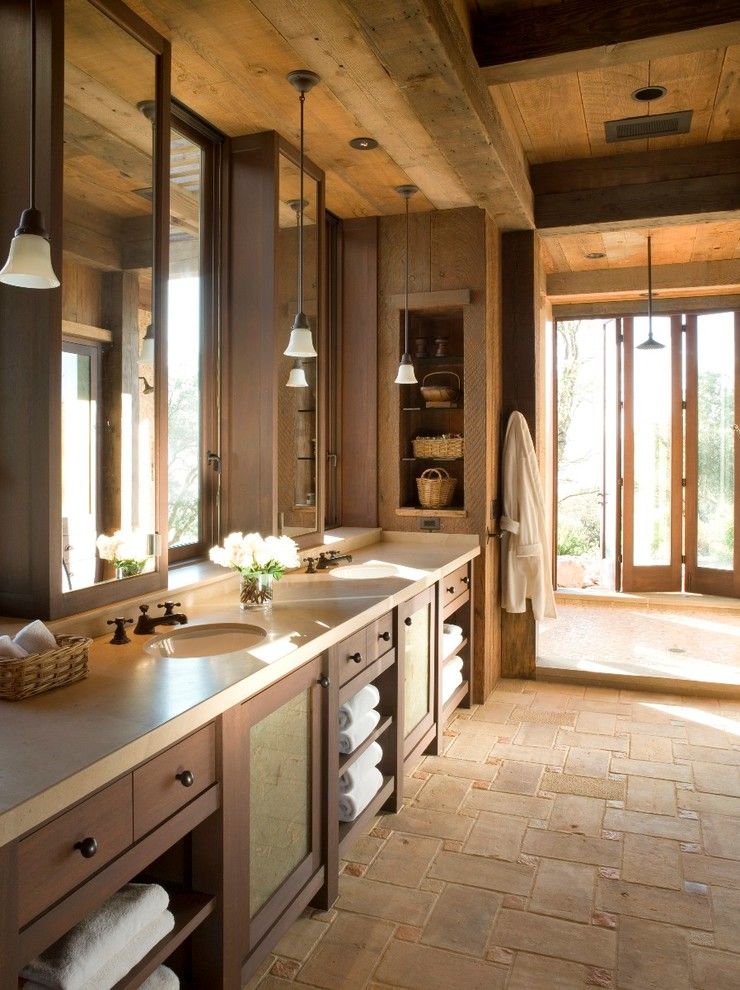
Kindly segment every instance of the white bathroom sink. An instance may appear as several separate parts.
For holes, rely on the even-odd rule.
[[[391,564],[359,563],[343,566],[338,566],[330,571],[331,576],[351,580],[365,580],[387,578],[400,576],[400,572],[399,568]]]
[[[263,640],[267,632],[258,626],[241,623],[217,623],[184,627],[158,636],[144,645],[145,651],[156,657],[181,658],[208,657],[233,653],[248,649]]]

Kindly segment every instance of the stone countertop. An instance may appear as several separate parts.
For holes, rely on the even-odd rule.
[[[90,673],[86,680],[18,703],[0,702],[0,845],[13,840],[226,711],[269,687],[317,655],[433,583],[480,552],[477,537],[388,534],[381,541],[353,553],[354,563],[375,562],[396,565],[399,576],[369,580],[349,580],[332,576],[332,572],[288,575],[277,584],[272,612],[240,611],[236,577],[224,583],[222,594],[188,608],[190,624],[233,622],[262,626],[266,637],[250,649],[215,657],[187,658],[154,658],[142,648],[149,638],[132,635],[127,646],[109,646],[109,635],[95,639],[90,651]]]

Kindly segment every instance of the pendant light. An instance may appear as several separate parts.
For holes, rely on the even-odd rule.
[[[297,360],[290,372],[286,386],[293,388],[308,388],[308,383],[304,369],[299,360]]]
[[[30,206],[22,212],[19,225],[11,242],[7,262],[0,272],[0,282],[14,286],[38,289],[56,288],[60,283],[52,267],[49,242],[42,213],[36,209],[35,200],[36,132],[36,1],[31,0],[30,83]]]
[[[638,345],[636,349],[647,350],[654,350],[663,349],[665,345],[654,339],[652,327],[652,267],[651,244],[651,236],[648,234],[647,241],[648,283],[648,335],[647,339]]]
[[[153,364],[155,360],[155,339],[153,325],[151,323],[147,326],[146,331],[141,343],[140,356],[140,363]]]
[[[300,360],[296,359],[285,386],[293,388],[299,388],[308,387],[308,382]],[[307,200],[291,199],[287,205],[296,213],[296,228],[298,228],[300,221],[300,211],[308,205]],[[298,236],[296,240],[298,245],[297,269],[299,280],[301,260]]]
[[[404,307],[405,311],[404,318],[404,350],[395,380],[395,384],[417,384],[413,363],[409,351],[409,199],[418,191],[418,187],[414,185],[403,185],[396,188],[396,192],[405,200],[405,292]]]
[[[288,74],[288,80],[299,93],[300,117],[300,182],[298,222],[298,252],[299,256],[298,275],[298,309],[293,324],[287,349],[283,352],[286,356],[296,358],[312,358],[317,356],[307,318],[303,310],[303,272],[304,246],[303,239],[304,217],[304,114],[305,94],[319,82],[320,78],[317,74],[309,70],[301,69]]]

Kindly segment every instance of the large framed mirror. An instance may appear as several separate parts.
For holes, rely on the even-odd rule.
[[[157,35],[119,4],[95,0],[64,0],[64,151],[62,185],[63,216],[61,438],[61,590],[69,598],[102,584],[138,578],[137,584],[105,594],[108,601],[165,584],[166,544],[158,535],[166,530],[166,470],[161,463],[166,444],[165,306],[167,195],[166,175],[169,139],[166,54]]]
[[[293,319],[298,309],[300,193],[301,186],[299,165],[291,149],[283,145],[279,155],[277,265],[277,317],[278,331],[275,336],[275,364],[277,404],[277,520],[279,533],[305,543],[323,527],[323,472],[319,463],[322,450],[322,357],[324,349],[322,310],[322,254],[323,250],[321,184],[310,166],[304,170],[303,197],[303,309],[308,319],[318,357],[297,359],[286,357],[283,353]]]

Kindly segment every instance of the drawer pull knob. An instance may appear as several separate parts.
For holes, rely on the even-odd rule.
[[[379,639],[384,641],[386,642],[390,641],[391,637],[390,632],[386,631],[384,632],[379,634]]]
[[[357,652],[349,655],[348,659],[358,664],[362,662],[363,658],[361,652]]]
[[[454,586],[451,586],[446,589],[447,593],[451,595],[454,594],[455,589]]]
[[[470,585],[470,577],[466,575],[461,578],[462,583],[466,585]]]
[[[74,848],[79,851],[83,858],[89,859],[95,856],[98,850],[98,846],[94,837],[86,837],[86,838],[74,844]]]
[[[194,782],[194,776],[190,770],[184,770],[176,774],[176,779],[185,787],[191,787]]]
[[[330,680],[327,675],[323,674],[318,679],[318,684],[322,687],[327,689],[330,685]]]
[[[412,619],[411,617],[407,617],[404,621],[407,626],[411,626],[412,624]]]

